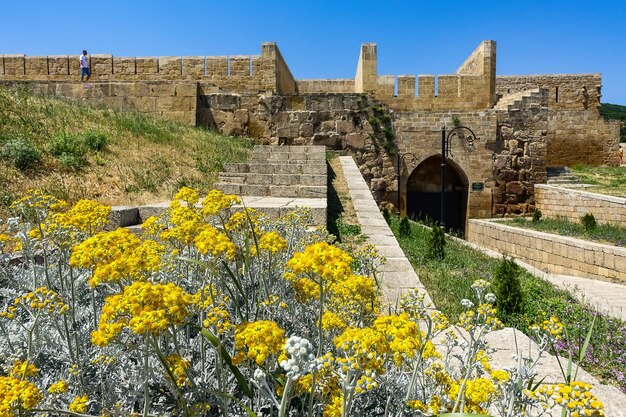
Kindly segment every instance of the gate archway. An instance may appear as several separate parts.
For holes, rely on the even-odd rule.
[[[412,172],[407,181],[406,187],[407,205],[407,215],[422,220],[429,219],[441,224],[441,196],[440,192],[441,180],[441,159],[440,155],[434,155],[421,162]],[[445,224],[447,229],[456,231],[464,234],[467,211],[468,189],[468,179],[460,167],[452,161],[447,159],[444,191],[445,205]]]

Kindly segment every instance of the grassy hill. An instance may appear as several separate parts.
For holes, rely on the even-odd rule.
[[[91,198],[107,204],[138,204],[167,200],[182,185],[192,186],[204,191],[210,189],[224,162],[245,160],[252,143],[247,139],[229,137],[205,130],[162,120],[137,113],[95,108],[61,100],[36,96],[23,91],[12,91],[0,87],[0,211],[27,189],[38,188],[71,202],[83,198]]]
[[[626,142],[626,106],[619,105],[607,103],[602,103],[600,109],[601,115],[608,119],[613,119],[621,121],[620,138],[620,142]]]

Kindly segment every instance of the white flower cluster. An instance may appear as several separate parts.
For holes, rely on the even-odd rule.
[[[301,375],[312,371],[312,368],[315,367],[315,356],[312,352],[313,348],[312,344],[306,339],[296,336],[290,336],[286,342],[285,349],[290,357],[288,360],[281,361],[280,366],[286,371],[289,378],[296,378]]]
[[[474,304],[471,300],[467,299],[462,299],[461,302],[461,304],[464,308],[469,309],[473,307],[474,305]]]
[[[486,302],[491,304],[495,303],[496,299],[496,295],[492,293],[488,293],[486,294],[485,295],[485,300]]]

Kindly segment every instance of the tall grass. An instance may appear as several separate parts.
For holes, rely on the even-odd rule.
[[[597,167],[577,165],[571,168],[574,173],[579,177],[582,183],[589,184],[593,187],[585,189],[585,191],[622,197],[626,197],[626,167],[609,167],[605,166]]]

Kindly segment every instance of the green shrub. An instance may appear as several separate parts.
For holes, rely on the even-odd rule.
[[[385,220],[388,225],[391,223],[391,218],[389,210],[386,208],[384,208],[382,212],[382,214]]]
[[[87,163],[85,159],[79,156],[69,153],[62,153],[58,158],[59,162],[67,169],[71,171],[78,171],[85,167]]]
[[[383,133],[386,139],[388,140],[392,140],[395,138],[395,134],[392,129],[388,128],[384,128],[383,131]]]
[[[81,137],[63,132],[55,135],[48,144],[48,149],[50,153],[60,158],[64,154],[71,155],[79,158],[85,155],[86,151]]]
[[[368,120],[372,127],[377,127],[380,123],[380,122],[377,117],[371,116]]]
[[[36,145],[25,139],[21,138],[9,140],[5,145],[2,151],[2,156],[15,165],[18,169],[23,170],[31,168],[40,162],[41,158],[41,152]]]
[[[395,155],[396,150],[395,149],[393,143],[387,140],[385,140],[382,145],[386,152],[390,155]]]
[[[412,233],[408,217],[407,218],[406,216],[401,219],[399,227],[399,233],[401,237],[410,237]]]
[[[519,266],[515,263],[513,259],[503,256],[496,270],[494,277],[494,292],[496,296],[496,305],[500,315],[503,317],[508,317],[522,312],[524,303],[523,300],[523,294],[519,277],[520,273]]]
[[[438,226],[439,225],[434,224],[431,229],[428,239],[428,243],[427,256],[429,259],[441,261],[445,260],[445,248],[446,242],[444,229]]]
[[[96,131],[88,131],[83,134],[83,141],[86,146],[92,151],[97,152],[105,150],[108,144],[108,138],[106,134],[102,132]]]
[[[532,222],[536,222],[535,223],[539,222],[542,216],[542,214],[541,210],[537,209],[535,209],[532,216]]]
[[[580,221],[581,221],[582,226],[584,227],[586,231],[590,231],[596,228],[597,227],[597,223],[595,218],[593,214],[592,213],[588,213],[583,216],[582,216]]]

